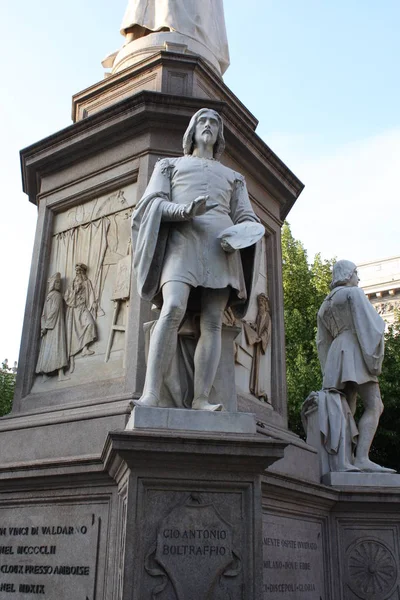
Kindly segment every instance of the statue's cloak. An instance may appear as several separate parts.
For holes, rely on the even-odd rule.
[[[363,290],[357,287],[339,286],[332,291],[325,299],[318,313],[318,327],[317,340],[318,352],[323,373],[323,388],[329,388],[344,389],[346,382],[353,382],[361,384],[371,381],[377,381],[377,377],[381,372],[384,350],[384,340],[385,324],[368,300]]]

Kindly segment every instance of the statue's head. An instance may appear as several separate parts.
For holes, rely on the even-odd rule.
[[[269,311],[270,309],[270,305],[269,298],[266,294],[262,293],[259,293],[257,297],[257,302],[259,311]]]
[[[86,276],[87,270],[87,266],[83,263],[78,263],[75,265],[75,269],[76,275],[81,276]]]
[[[59,291],[61,287],[61,274],[58,272],[51,276],[48,280],[48,292],[55,290]]]
[[[359,278],[357,272],[357,266],[353,262],[346,260],[340,260],[335,263],[333,267],[331,289],[333,289],[339,286],[358,286]]]
[[[183,140],[183,145],[184,155],[191,155],[200,139],[207,140],[214,140],[213,145],[213,155],[216,160],[219,160],[225,148],[225,141],[223,133],[223,123],[221,117],[216,111],[204,107],[194,114],[184,135]]]

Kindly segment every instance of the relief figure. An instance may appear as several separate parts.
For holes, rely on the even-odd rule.
[[[70,360],[70,372],[72,373],[74,369],[74,358],[78,353],[82,352],[82,356],[88,356],[95,353],[89,347],[97,338],[96,321],[98,303],[96,300],[91,280],[87,276],[87,266],[82,263],[77,263],[75,267],[76,274],[71,285],[67,290],[64,297],[67,306],[66,317],[67,349]]]
[[[261,293],[257,297],[258,312],[255,323],[243,321],[244,331],[247,344],[253,347],[253,353],[249,387],[252,394],[258,398],[268,401],[267,392],[263,389],[262,374],[260,369],[261,363],[261,356],[265,355],[269,341],[271,332],[271,320],[269,299],[266,294]]]
[[[61,276],[58,272],[48,279],[48,290],[41,319],[41,342],[39,355],[35,373],[46,375],[51,374],[57,371],[59,380],[64,379],[64,369],[68,364],[65,326],[63,300],[61,292]]]

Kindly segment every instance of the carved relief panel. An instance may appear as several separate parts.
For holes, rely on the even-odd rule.
[[[249,499],[247,493],[242,490],[220,492],[194,489],[178,490],[166,490],[161,487],[145,484],[140,511],[145,524],[142,542],[137,546],[141,549],[138,554],[139,562],[142,566],[142,572],[137,574],[137,581],[140,586],[140,597],[156,597],[162,600],[185,600],[189,598],[209,598],[213,600],[225,600],[229,598],[243,600],[250,596],[251,579],[253,566],[249,558],[252,553],[248,551],[250,522],[247,522],[245,504]]]
[[[136,201],[136,183],[61,212],[54,216],[46,295],[41,320],[41,339],[33,393],[119,376],[124,373],[125,337],[131,278],[131,266],[130,217]]]
[[[341,569],[342,573],[340,579],[343,583],[342,594],[343,600],[396,600],[400,599],[399,580],[398,526],[394,524],[385,526],[381,523],[364,525],[360,523],[359,525],[341,524],[340,529]]]

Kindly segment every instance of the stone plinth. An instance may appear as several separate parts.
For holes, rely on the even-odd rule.
[[[136,406],[133,410],[129,421],[126,428],[127,430],[140,429],[160,429],[184,431],[231,433],[256,434],[256,424],[254,415],[248,413],[218,412],[198,411],[186,409],[176,409],[144,407]]]
[[[160,431],[154,432],[112,432],[108,437],[103,454],[106,469],[117,482],[121,503],[118,546],[120,550],[120,583],[118,599],[149,598],[157,591],[172,600],[185,600],[189,598],[242,598],[253,600],[262,598],[261,475],[268,466],[282,456],[285,444],[267,439],[229,434],[217,437],[209,434]]]
[[[345,486],[351,486],[355,488],[360,487],[393,487],[391,488],[400,487],[400,475],[387,473],[376,473],[342,472],[331,472],[325,474],[322,478],[322,483],[326,485],[336,486],[340,487]]]

